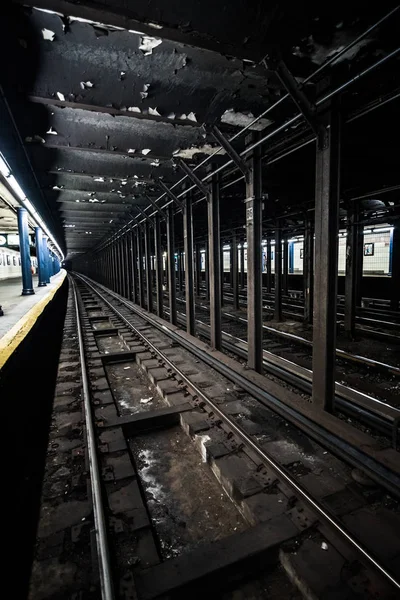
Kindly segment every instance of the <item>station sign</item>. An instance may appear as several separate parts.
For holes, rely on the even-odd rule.
[[[0,233],[0,247],[8,247],[19,246],[19,236],[18,234],[6,233]],[[34,237],[31,233],[29,236],[29,242],[32,247],[34,244]]]

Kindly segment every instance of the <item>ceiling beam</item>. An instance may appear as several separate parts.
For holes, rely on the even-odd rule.
[[[55,106],[61,108],[68,108],[84,110],[91,112],[102,113],[114,116],[121,116],[144,121],[163,123],[195,128],[201,128],[202,124],[196,121],[189,119],[182,119],[176,118],[172,119],[161,115],[152,115],[148,113],[130,111],[128,110],[122,110],[112,107],[101,106],[88,104],[77,102],[61,101],[55,98],[36,96],[30,95],[29,100],[34,103],[50,106]]]
[[[260,43],[266,36],[267,29],[270,30],[277,17],[279,2],[268,3],[268,13],[262,20],[259,16],[258,22],[253,24],[253,29],[258,28],[258,35],[251,36],[250,24],[247,23],[249,31],[242,33],[242,38],[236,45],[230,42],[229,31],[225,32],[222,25],[220,31],[226,39],[219,39],[208,30],[198,31],[190,27],[192,12],[183,12],[189,9],[189,4],[182,3],[180,22],[175,25],[166,22],[152,23],[155,8],[152,4],[152,10],[148,15],[138,13],[139,7],[134,11],[124,8],[108,6],[92,0],[82,0],[78,3],[67,0],[13,0],[17,3],[56,12],[62,15],[72,16],[129,30],[133,30],[152,37],[158,37],[222,55],[234,56],[259,62],[265,54],[265,46]],[[237,16],[237,22],[246,20],[250,8],[246,4],[243,9],[243,13]],[[223,22],[225,15],[222,5],[217,17],[214,13],[214,22]],[[243,37],[248,37],[247,42],[243,43]],[[214,4],[214,9],[218,9],[218,3]],[[165,15],[165,4],[162,11]],[[203,22],[207,23],[207,19]]]

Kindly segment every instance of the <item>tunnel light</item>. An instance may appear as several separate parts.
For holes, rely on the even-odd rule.
[[[15,178],[11,173],[7,178],[7,182],[20,199],[20,200],[24,200],[26,197],[26,195]]]
[[[10,170],[6,162],[0,154],[0,172],[4,177],[8,178],[10,175]]]

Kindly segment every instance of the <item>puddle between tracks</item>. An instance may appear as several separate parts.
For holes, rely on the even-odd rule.
[[[214,541],[248,528],[239,512],[223,491],[191,441],[179,426],[131,438],[130,445],[145,493],[152,521],[160,541],[163,558],[168,559],[193,549],[202,543]]]

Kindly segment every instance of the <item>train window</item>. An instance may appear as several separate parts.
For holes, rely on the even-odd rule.
[[[6,257],[7,265],[10,266],[11,264],[11,259],[10,255],[6,255]]]
[[[16,266],[17,265],[17,261],[15,256],[13,256],[13,266]]]
[[[0,266],[4,265],[3,264],[3,254],[0,254]]]
[[[18,263],[20,267],[21,265],[21,259],[22,258],[18,257]]]

